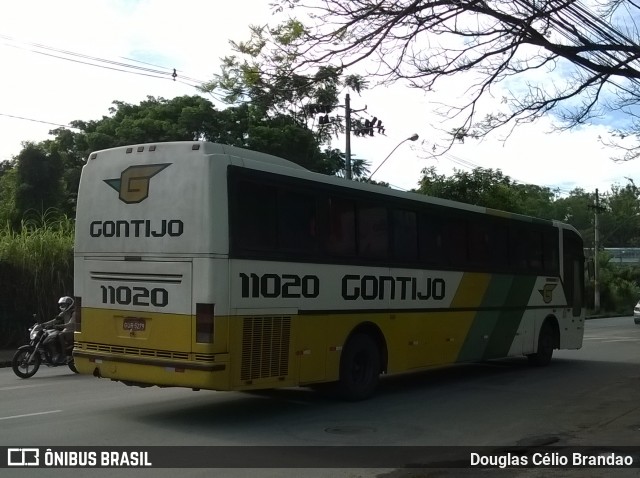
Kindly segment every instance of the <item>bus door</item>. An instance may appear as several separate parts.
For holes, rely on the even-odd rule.
[[[83,316],[92,320],[83,320],[82,329],[83,341],[119,346],[132,347],[130,353],[144,354],[152,350],[186,353],[192,352],[192,265],[191,261],[111,260],[85,260],[86,277],[82,300]]]

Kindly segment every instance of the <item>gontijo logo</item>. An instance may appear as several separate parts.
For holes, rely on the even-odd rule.
[[[545,284],[542,289],[538,290],[542,296],[543,300],[545,303],[549,303],[552,301],[553,295],[553,290],[556,288],[557,284],[553,283],[548,283],[550,284]]]
[[[124,170],[121,174],[120,178],[103,180],[111,187],[119,193],[119,199],[127,204],[140,203],[148,197],[150,185],[150,179],[170,165],[172,163],[165,163],[163,164],[156,164],[132,166]]]

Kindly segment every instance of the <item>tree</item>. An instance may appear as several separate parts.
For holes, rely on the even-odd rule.
[[[583,239],[585,247],[590,248],[594,248],[594,226],[593,222],[594,216],[594,212],[588,206],[595,204],[595,195],[586,191],[581,188],[576,188],[566,197],[556,199],[554,203],[554,219],[569,223],[579,231]]]
[[[0,161],[0,178],[6,173],[13,169],[13,164],[11,161],[5,160],[4,161]]]
[[[638,54],[638,32],[634,23],[639,7],[637,3],[618,0],[601,0],[595,12],[574,0],[379,0],[326,0],[320,3],[310,0],[280,0],[280,9],[295,8],[296,14],[308,14],[315,26],[305,29],[293,42],[299,53],[292,65],[294,70],[330,65],[346,70],[366,61],[373,61],[376,66],[369,76],[383,82],[407,81],[410,86],[430,91],[447,78],[468,75],[469,85],[468,94],[460,104],[448,105],[445,116],[458,119],[448,145],[467,136],[481,137],[502,126],[531,122],[552,111],[563,122],[562,127],[571,128],[608,113],[617,112],[631,118],[631,123],[614,132],[619,140],[632,135],[640,141],[640,122],[634,108],[640,96],[640,58]],[[515,78],[525,80],[503,100],[507,109],[484,115],[479,100],[492,94],[492,89],[496,84],[512,85]],[[638,143],[627,148],[624,159],[633,159],[640,154]],[[551,71],[562,72],[549,81]]]
[[[631,178],[624,187],[616,184],[611,187],[611,191],[605,194],[602,203],[606,208],[606,212],[600,215],[600,219],[601,243],[602,247],[638,247],[640,244],[640,191]]]
[[[293,70],[292,63],[299,55],[300,40],[306,33],[304,25],[296,20],[290,20],[274,28],[266,26],[252,26],[249,40],[245,42],[231,42],[235,54],[224,58],[220,74],[214,76],[213,80],[201,87],[202,91],[221,95],[224,101],[235,107],[248,106],[254,115],[267,122],[286,122],[289,133],[297,129],[294,139],[312,135],[317,143],[330,149],[333,135],[345,132],[346,126],[339,95],[344,89],[359,93],[367,87],[367,82],[360,75],[345,75],[340,68],[321,65],[314,72],[306,73]],[[360,160],[352,169],[355,179],[362,172],[366,173],[366,162]],[[322,168],[309,168],[331,174],[339,174],[324,164]]]
[[[552,204],[555,195],[550,189],[532,185],[518,184],[499,170],[477,168],[470,172],[455,170],[451,177],[437,174],[434,166],[422,170],[423,176],[420,180],[417,192],[433,196],[515,213],[550,219],[554,216]]]
[[[344,170],[344,160],[329,148],[322,148],[320,137],[291,115],[283,113],[265,115],[264,109],[247,102],[218,111],[209,100],[197,95],[167,99],[150,97],[136,105],[115,101],[109,111],[109,115],[97,120],[78,120],[71,123],[74,129],[61,128],[51,131],[56,137],[36,145],[29,145],[19,154],[29,158],[37,152],[61,164],[61,171],[54,184],[62,185],[63,195],[56,200],[57,207],[71,217],[75,212],[75,204],[82,166],[91,152],[124,145],[170,141],[183,141],[206,140],[245,148],[280,156],[313,171],[334,175]],[[22,210],[19,204],[18,213],[4,193],[0,197],[0,218],[6,217],[10,211],[20,219]],[[14,185],[23,199],[28,197],[29,183],[24,183],[24,175],[17,174]],[[11,166],[1,166],[0,179],[4,182],[13,181]],[[357,176],[367,174],[366,163],[361,161],[354,161],[354,171]],[[54,205],[46,201],[41,203],[45,208]]]
[[[62,178],[66,197],[63,210],[68,214],[73,215],[82,166],[91,152],[123,145],[167,141],[182,141],[208,139],[208,135],[218,130],[219,113],[207,99],[195,95],[178,97],[171,99],[149,97],[138,105],[134,105],[115,100],[109,111],[110,115],[97,120],[77,120],[70,123],[74,130],[61,128],[50,131],[55,137],[42,143],[40,147],[52,155],[58,156],[62,162],[64,170]]]
[[[4,171],[4,172],[0,177],[0,228],[4,227],[8,224],[15,225],[18,221],[18,214],[16,210],[15,198],[16,180],[16,169],[13,167]]]
[[[15,207],[17,214],[16,218],[23,218],[27,212],[33,211],[39,216],[43,215],[48,209],[59,209],[63,203],[63,193],[61,180],[63,171],[62,162],[58,154],[48,152],[36,144],[26,143],[20,153],[16,158],[15,191]]]

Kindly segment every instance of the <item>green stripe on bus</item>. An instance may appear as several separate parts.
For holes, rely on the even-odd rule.
[[[489,310],[477,312],[471,325],[464,343],[460,350],[457,361],[462,362],[475,361],[484,357],[489,341],[488,339],[493,335],[498,319],[498,311]],[[510,290],[514,277],[510,275],[490,275],[491,279],[480,302],[473,304],[468,303],[467,306],[490,307],[496,307],[504,304],[507,300],[507,295]]]
[[[493,331],[489,339],[483,358],[484,359],[503,357],[507,356],[515,337],[523,317],[536,281],[536,276],[515,276],[508,291],[505,303],[506,309],[498,313],[498,317]]]

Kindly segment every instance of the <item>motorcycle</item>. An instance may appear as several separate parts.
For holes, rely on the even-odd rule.
[[[51,367],[64,366],[68,366],[74,373],[78,373],[74,363],[72,352],[73,350],[73,342],[66,345],[65,352],[65,361],[61,363],[54,362],[53,358],[56,354],[57,342],[57,337],[52,337],[47,341],[50,336],[56,332],[56,328],[46,328],[40,323],[36,323],[29,329],[30,339],[30,343],[19,347],[13,357],[11,362],[14,373],[19,377],[24,379],[32,377],[39,369],[41,364]]]

